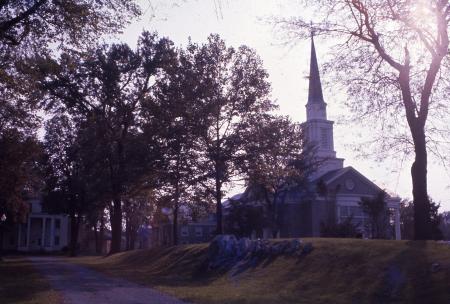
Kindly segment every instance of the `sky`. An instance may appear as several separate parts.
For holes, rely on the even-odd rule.
[[[167,36],[178,46],[186,45],[190,36],[193,42],[204,43],[210,33],[217,33],[225,40],[228,46],[236,47],[246,45],[256,50],[269,74],[269,79],[272,85],[272,98],[279,104],[279,113],[290,116],[294,122],[303,122],[306,118],[305,105],[307,100],[310,47],[310,41],[299,41],[294,44],[285,45],[269,20],[272,16],[281,17],[289,17],[305,11],[298,0],[180,0],[176,1],[160,0],[138,0],[144,12],[143,16],[129,25],[118,39],[134,46],[142,30],[157,31],[160,36]],[[408,160],[401,164],[390,160],[378,161],[368,158],[361,158],[354,150],[363,143],[353,133],[356,128],[369,137],[372,131],[361,126],[341,122],[348,114],[343,102],[349,97],[344,92],[330,86],[323,92],[327,106],[328,119],[335,121],[334,130],[334,142],[338,157],[345,158],[344,166],[352,166],[382,188],[403,198],[412,198],[411,188],[410,168],[412,161]],[[428,194],[436,201],[441,203],[441,211],[450,211],[450,173],[438,162],[430,161],[428,172]],[[327,54],[330,44],[315,38],[319,66]],[[243,190],[237,186],[230,190],[229,194]],[[326,80],[327,75],[320,75]]]

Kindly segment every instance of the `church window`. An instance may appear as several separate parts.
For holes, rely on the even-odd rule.
[[[329,146],[328,133],[326,128],[321,128],[321,144],[322,148],[327,149],[329,148]]]

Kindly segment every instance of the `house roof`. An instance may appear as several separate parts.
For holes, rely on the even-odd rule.
[[[228,208],[230,205],[231,201],[235,201],[239,200],[244,197],[244,195],[247,193],[243,192],[241,193],[236,194],[231,197],[227,198],[226,200],[222,201],[222,208]]]

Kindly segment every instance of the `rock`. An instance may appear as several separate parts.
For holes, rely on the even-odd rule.
[[[217,235],[212,241],[209,246],[208,250],[209,266],[212,268],[216,268],[221,267],[233,262],[233,260],[237,257],[238,245],[237,247],[238,241],[234,235]]]
[[[251,240],[248,238],[242,238],[238,240],[234,235],[217,235],[209,245],[208,254],[209,268],[213,269],[230,267],[245,259],[251,264],[256,265],[261,261],[269,257],[273,258],[282,255],[294,255],[292,254],[304,255],[309,254],[313,249],[312,244],[310,243],[303,244],[302,240],[296,239],[290,241],[286,240],[273,243],[266,240]]]
[[[248,253],[252,254],[253,253],[254,253],[256,249],[256,244],[258,243],[254,242],[256,241],[250,240],[250,243],[248,249]]]
[[[252,242],[249,238],[240,238],[237,244],[237,255],[239,258],[243,258],[247,255],[251,248]]]
[[[431,272],[434,273],[438,272],[441,269],[441,265],[440,264],[435,262],[436,263],[432,263],[431,268]]]
[[[283,253],[289,255],[291,255],[295,253],[298,249],[299,248],[298,243],[299,241],[296,239],[291,241],[286,241],[286,242]]]
[[[300,249],[302,245],[302,241],[298,239],[295,239],[291,241],[291,247],[296,251]]]
[[[271,257],[272,256],[276,256],[282,253],[283,251],[283,246],[284,246],[282,242],[278,243],[276,243],[271,245],[269,249]]]
[[[301,253],[302,255],[306,255],[312,252],[313,251],[313,247],[311,243],[305,243],[302,249]]]
[[[450,246],[450,241],[447,241],[441,240],[437,242],[437,243],[445,245]]]
[[[254,256],[258,257],[260,259],[270,255],[271,247],[269,241],[265,240],[261,240],[259,239],[256,241],[255,250],[251,253],[253,257]]]
[[[286,245],[287,244],[283,241],[284,242],[279,242],[272,245],[271,248],[271,255],[276,256],[282,254]]]

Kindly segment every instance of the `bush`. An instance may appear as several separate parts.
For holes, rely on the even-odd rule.
[[[327,224],[323,222],[321,224],[321,236],[324,237],[349,238],[363,238],[359,228],[360,224],[354,224],[352,215],[341,222],[337,223]]]

